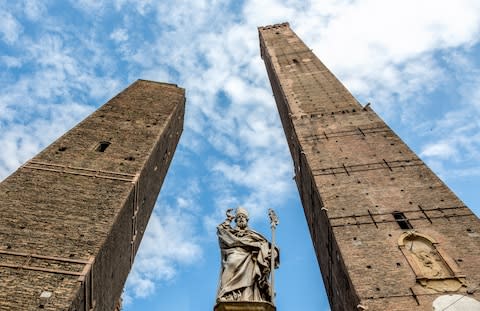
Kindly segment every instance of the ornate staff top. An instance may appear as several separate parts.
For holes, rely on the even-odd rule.
[[[270,218],[271,226],[272,229],[276,227],[279,223],[279,221],[278,217],[274,211],[274,210],[270,208],[268,211],[268,214]]]

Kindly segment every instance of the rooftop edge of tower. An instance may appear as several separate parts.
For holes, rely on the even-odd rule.
[[[260,26],[256,28],[260,31],[261,30],[275,29],[283,27],[290,27],[289,22],[283,22],[285,23],[272,24],[274,25]]]
[[[167,86],[174,87],[182,90],[186,90],[184,88],[180,87],[176,84],[175,83],[161,82],[152,80],[144,79],[138,79],[134,82],[140,82],[153,83],[162,85]]]

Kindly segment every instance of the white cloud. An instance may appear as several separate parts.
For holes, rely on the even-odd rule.
[[[421,103],[421,98],[446,81],[445,73],[440,69],[440,65],[432,56],[441,49],[449,54],[449,49],[464,46],[470,46],[479,41],[480,19],[478,13],[480,4],[475,1],[459,1],[453,5],[448,1],[389,1],[372,0],[362,1],[334,1],[310,2],[305,14],[309,18],[303,18],[301,13],[292,20],[293,27],[304,41],[311,47],[321,59],[346,85],[353,93],[372,102],[374,108],[390,120],[399,116],[406,119],[413,109],[407,107],[413,104],[411,99],[417,97]],[[400,109],[404,110],[403,114],[398,113],[398,108],[390,105],[398,99],[402,100],[406,105]],[[397,110],[397,114],[389,113]]]
[[[452,69],[449,73],[451,83],[461,83],[461,88],[456,91],[456,96],[452,96],[453,102],[447,102],[447,106],[442,108],[447,111],[426,125],[429,130],[430,142],[422,147],[420,155],[433,167],[434,171],[449,179],[464,176],[478,176],[478,163],[480,159],[480,125],[478,121],[480,117],[480,86],[479,69],[471,55],[465,51],[459,50],[452,53],[450,58],[445,59]],[[443,109],[440,107],[436,110]]]
[[[24,0],[23,3],[23,11],[27,17],[31,20],[32,20],[36,21],[46,13],[45,1],[37,0]]]
[[[22,33],[23,29],[19,22],[18,22],[13,15],[8,12],[4,11],[0,11],[0,32],[4,41],[8,44],[12,44],[16,42],[20,34]]]
[[[110,38],[115,41],[118,42],[122,42],[128,40],[129,37],[128,36],[127,30],[123,28],[117,28],[110,34]]]
[[[171,208],[160,203],[152,214],[135,260],[131,275],[128,279],[126,286],[126,296],[145,297],[151,294],[155,291],[155,282],[169,280],[173,278],[177,273],[178,265],[189,265],[201,259],[202,253],[194,234],[194,225],[195,218],[192,214],[185,211],[185,205],[182,209]],[[183,198],[180,200],[181,204],[185,203]]]
[[[434,157],[442,159],[451,159],[451,158],[456,156],[457,153],[455,148],[454,143],[443,141],[425,146],[423,150],[420,155],[422,156],[429,157]]]
[[[134,6],[136,11],[142,15],[144,15],[149,12],[152,8],[153,0],[113,0],[113,2],[114,6],[117,11],[125,10],[125,5],[129,4]]]
[[[7,56],[0,56],[0,62],[6,65],[7,68],[16,68],[21,67],[22,63],[22,61],[21,59],[17,57]]]
[[[85,11],[85,13],[91,14],[93,13],[94,15],[103,13],[103,9],[105,8],[106,2],[99,1],[95,0],[70,0],[71,5],[81,10]]]
[[[288,3],[283,3],[282,1],[274,0],[255,1],[250,0],[245,3],[242,14],[246,20],[248,25],[252,26],[264,26],[268,24],[280,23],[291,20],[296,20],[299,12],[294,9],[295,6],[300,6],[303,1],[288,1]]]
[[[228,183],[232,183],[236,187],[242,187],[247,189],[247,195],[238,196],[236,200],[230,197],[221,197],[219,202],[215,205],[222,211],[229,207],[236,207],[234,206],[226,206],[224,201],[231,202],[237,201],[248,208],[253,218],[263,215],[268,208],[277,206],[283,202],[292,195],[289,183],[293,174],[290,163],[284,159],[279,159],[277,155],[267,155],[255,154],[255,158],[244,166],[237,164],[230,164],[223,162],[216,163],[212,168],[213,171],[219,173]]]

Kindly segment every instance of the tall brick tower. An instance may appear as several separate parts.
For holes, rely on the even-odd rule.
[[[432,310],[432,305],[440,306],[452,305],[480,299],[480,220],[449,189],[368,106],[362,106],[285,23],[259,28],[260,47],[295,167],[295,177],[332,310]]]
[[[184,90],[174,85],[139,80],[120,93],[79,124],[25,164],[0,184],[0,310],[25,311],[30,310],[108,311],[113,310],[121,292],[182,131],[185,98]]]

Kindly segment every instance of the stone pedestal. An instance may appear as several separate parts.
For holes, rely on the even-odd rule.
[[[276,311],[276,307],[270,303],[266,302],[253,302],[248,301],[244,302],[218,302],[214,308],[214,311]]]

